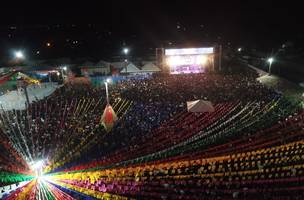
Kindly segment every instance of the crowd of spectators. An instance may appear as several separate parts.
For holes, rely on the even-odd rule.
[[[112,89],[113,98],[119,98],[133,100],[133,105],[125,116],[121,118],[112,132],[94,149],[88,154],[89,158],[97,152],[98,158],[102,155],[106,155],[118,148],[129,146],[131,142],[139,144],[143,137],[147,137],[147,133],[159,126],[165,121],[170,119],[176,114],[180,112],[186,111],[186,101],[196,100],[198,99],[209,100],[215,105],[219,103],[229,103],[240,102],[243,106],[249,102],[256,101],[261,106],[266,104],[274,99],[280,97],[280,95],[256,81],[256,75],[252,73],[246,74],[233,74],[229,75],[209,74],[178,75],[170,76],[165,75],[161,76],[156,76],[150,79],[142,80],[130,80],[121,82]]]
[[[264,185],[270,185],[265,179],[272,179],[275,173],[265,173],[263,177],[258,171],[260,166],[256,162],[265,163],[265,159],[244,156],[230,157],[238,152],[263,150],[287,143],[301,149],[302,143],[291,143],[303,139],[300,134],[292,133],[288,139],[282,134],[276,134],[278,124],[286,135],[291,132],[286,127],[286,120],[294,120],[293,114],[299,111],[298,107],[273,90],[256,81],[257,75],[251,72],[246,73],[218,74],[202,74],[156,75],[147,79],[139,80],[135,79],[125,80],[115,85],[109,85],[110,102],[119,118],[112,131],[106,133],[102,127],[100,120],[105,104],[105,87],[95,88],[87,84],[75,85],[67,84],[45,99],[34,102],[24,111],[10,111],[2,113],[2,130],[10,143],[19,142],[14,148],[25,161],[44,159],[48,160],[47,174],[58,172],[95,168],[101,172],[77,181],[74,177],[62,178],[63,183],[83,187],[90,187],[94,182],[93,190],[102,191],[138,198],[171,199],[216,199],[216,197],[225,199],[242,198],[248,193],[251,199],[255,198],[251,195],[262,191],[261,187],[257,188],[258,180],[265,180]],[[215,108],[215,113],[188,113],[185,102],[200,99],[211,101]],[[273,193],[278,186],[278,199],[282,193],[285,199],[287,193],[274,179],[275,187],[265,193]],[[303,122],[303,114],[295,114],[298,120],[295,127],[302,133],[303,129],[298,122]],[[117,175],[121,182],[115,180],[115,169],[134,171]],[[284,161],[278,160],[274,166],[279,174]],[[298,163],[302,164],[300,159],[286,161],[289,166]],[[128,180],[138,182],[136,187],[126,187]],[[186,159],[187,166],[174,166],[170,164],[181,162]],[[237,173],[245,169],[254,171],[243,176]],[[228,156],[233,162],[216,158],[216,156]],[[202,165],[202,160],[214,156],[215,161],[206,162]],[[297,195],[301,197],[299,185],[295,185]],[[244,193],[243,188],[253,189]],[[291,177],[284,170],[286,176],[277,178]],[[251,141],[258,138],[260,143]],[[139,165],[141,172],[135,171]],[[108,180],[103,176],[113,176]],[[8,152],[3,159],[10,157]],[[107,188],[107,184],[116,186]],[[296,156],[303,156],[299,151]],[[261,199],[269,197],[260,195]],[[105,169],[110,170],[103,175]],[[221,179],[218,174],[223,174]],[[143,178],[137,181],[137,177]]]

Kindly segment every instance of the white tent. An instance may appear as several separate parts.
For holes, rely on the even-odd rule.
[[[0,96],[0,108],[2,108],[5,110],[14,110],[12,109],[20,110],[24,110],[25,108],[26,97],[23,91],[14,90]],[[39,85],[31,85],[27,86],[27,90],[29,98],[30,103],[36,100],[40,100],[50,95],[59,87],[62,87],[55,83],[42,83]]]
[[[160,72],[161,71],[156,65],[151,62],[150,62],[148,63],[147,63],[143,66],[141,71],[144,72]]]
[[[215,109],[214,108],[211,102],[209,101],[199,100],[195,100],[197,101],[187,101],[187,108],[188,112],[214,112]]]
[[[121,73],[139,73],[142,71],[136,67],[133,63],[129,63],[126,67],[121,70]]]
[[[100,60],[97,64],[96,62],[96,66],[101,67],[99,66],[105,67],[109,67],[110,65],[110,63],[103,60]]]

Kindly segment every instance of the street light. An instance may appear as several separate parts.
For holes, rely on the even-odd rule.
[[[274,58],[270,57],[270,59],[269,57],[267,61],[269,62],[269,67],[268,72],[270,76],[271,72],[271,67],[274,60]]]
[[[242,50],[242,48],[238,48],[238,52],[241,52]]]
[[[105,82],[104,82],[106,90],[106,99],[108,105],[109,103],[109,98],[108,87],[108,83],[110,83],[110,79],[108,77]]]
[[[20,50],[16,51],[14,53],[14,61],[17,65],[17,63],[21,63],[25,58],[25,57],[24,53]],[[21,87],[23,88],[26,99],[26,106],[29,106],[30,102],[29,103],[29,98],[27,89],[27,85],[25,81],[26,80],[21,79],[23,80],[19,80],[21,83]]]
[[[13,54],[15,54],[15,58],[18,59],[24,59],[25,57],[22,51],[17,51]]]
[[[62,78],[63,82],[64,82],[65,77],[64,76],[64,70],[66,73],[67,69],[67,66],[62,66],[61,68],[60,66]]]
[[[124,48],[123,51],[126,56],[129,52],[129,49],[128,48]]]
[[[129,52],[129,49],[128,48],[124,48],[123,51],[123,52],[125,55],[126,56],[125,61],[125,73],[127,73],[127,64],[128,60],[127,62],[127,56]]]

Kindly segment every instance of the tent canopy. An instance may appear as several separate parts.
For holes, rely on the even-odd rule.
[[[156,65],[151,62],[148,62],[150,63],[146,63],[142,68],[142,71],[145,72],[160,72],[161,71]]]
[[[199,100],[195,100],[197,101],[187,101],[187,108],[188,112],[214,112],[215,109],[214,108],[211,102],[209,101]]]
[[[81,65],[85,67],[91,67],[96,65],[92,62],[88,61],[85,62]]]
[[[97,63],[95,64],[98,66],[106,67],[110,65],[110,63],[103,60],[101,60]]]
[[[142,71],[136,67],[133,63],[129,63],[126,67],[121,70],[121,73],[139,73]]]

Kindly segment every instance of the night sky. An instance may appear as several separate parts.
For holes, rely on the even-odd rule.
[[[201,1],[197,0],[173,1],[166,0],[142,1],[120,1],[116,0],[106,1],[82,1],[83,3],[59,1],[19,2],[11,2],[11,5],[1,5],[0,20],[0,50],[1,60],[8,59],[13,49],[23,49],[27,56],[33,59],[39,59],[65,57],[75,58],[80,57],[106,58],[110,56],[121,54],[121,49],[124,45],[130,47],[132,55],[144,55],[153,54],[156,47],[193,46],[197,46],[215,42],[225,44],[229,42],[234,46],[253,47],[265,51],[278,47],[287,41],[291,41],[299,45],[303,44],[304,37],[302,28],[303,22],[301,7],[297,1],[285,1],[281,3],[277,1],[233,1]],[[50,48],[46,44],[50,42]]]

